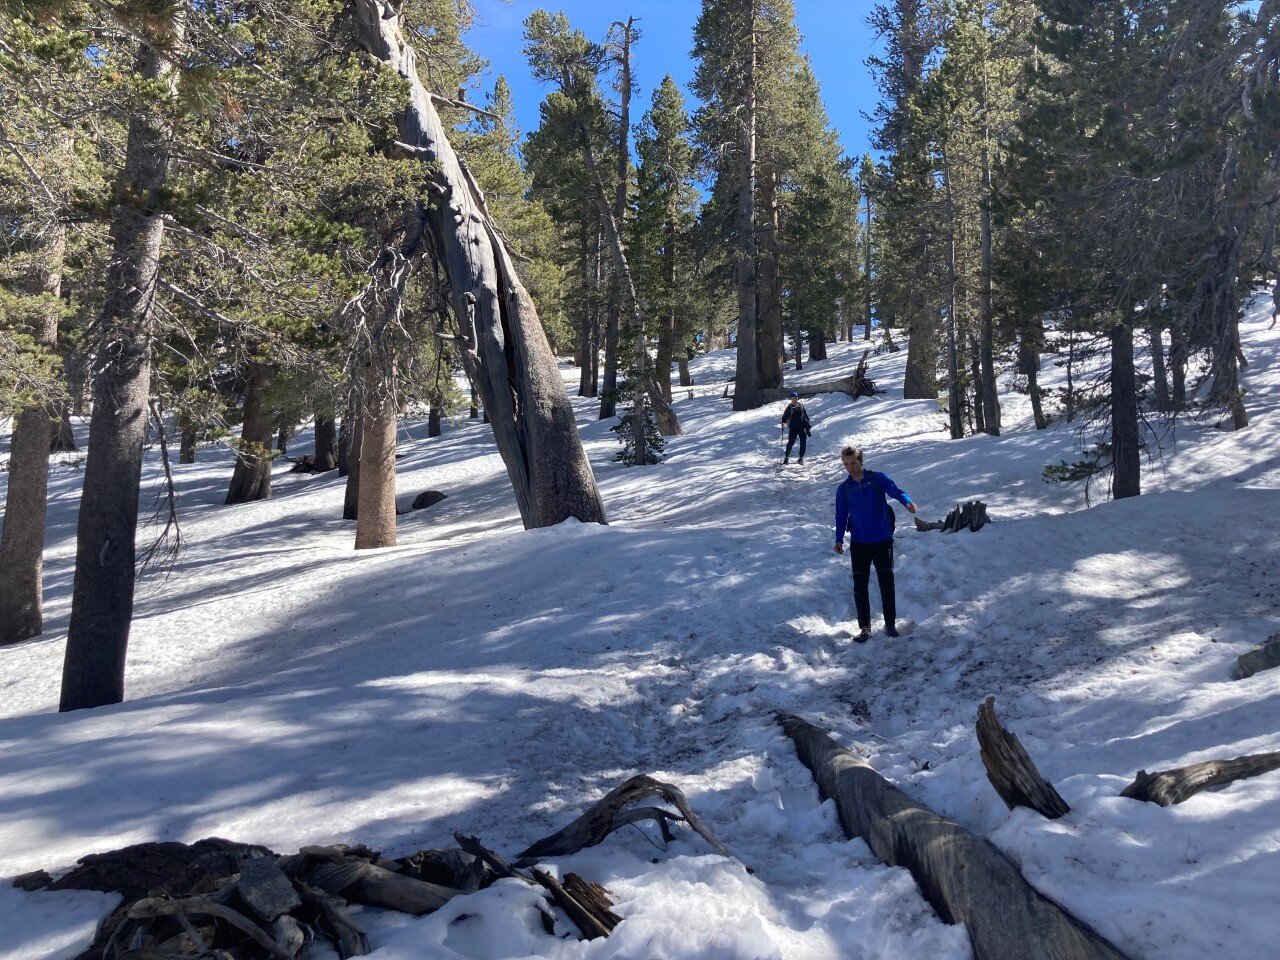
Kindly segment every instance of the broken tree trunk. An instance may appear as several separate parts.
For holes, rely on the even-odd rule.
[[[990,697],[979,707],[976,729],[983,763],[993,787],[1011,810],[1018,805],[1032,809],[1049,819],[1057,819],[1069,812],[1070,808],[1050,782],[1043,777],[1016,736],[1007,731],[999,720],[994,707],[995,697]]]
[[[605,510],[576,428],[575,415],[532,299],[524,288],[479,189],[450,144],[445,127],[419,77],[415,49],[406,42],[400,4],[387,0],[356,0],[352,6],[359,42],[372,56],[396,71],[407,84],[408,100],[398,122],[405,151],[421,160],[428,193],[420,207],[419,231],[406,237],[401,253],[407,257],[422,249],[426,232],[445,272],[452,311],[462,337],[460,357],[471,382],[478,386],[526,528],[554,525],[572,516],[583,522],[605,522]]]
[[[965,529],[975,532],[990,521],[985,503],[979,501],[970,501],[951,510],[943,521],[926,521],[916,518],[915,525],[917,531],[923,532],[933,530],[940,530],[950,533],[958,532]]]
[[[566,827],[532,845],[520,854],[516,866],[521,867],[548,857],[568,855],[599,843],[615,830],[638,819],[683,820],[710,844],[715,851],[725,857],[733,857],[729,850],[712,835],[693,812],[681,790],[644,774],[629,779],[614,789]],[[656,808],[645,808],[624,812],[623,807],[651,797],[660,797],[680,811],[678,816]]]
[[[1268,638],[1266,643],[1240,656],[1232,667],[1231,674],[1232,679],[1237,680],[1245,679],[1259,672],[1280,667],[1280,632]]]
[[[1280,751],[1262,754],[1248,755],[1226,760],[1213,760],[1153,773],[1141,769],[1133,782],[1121,792],[1121,796],[1165,806],[1181,803],[1200,791],[1225,786],[1242,779],[1246,779],[1280,769]]]
[[[896,788],[869,765],[814,726],[794,715],[779,715],[782,728],[793,741],[800,759],[812,772],[823,799],[833,799],[847,836],[863,838],[884,863],[909,869],[924,896],[945,922],[966,924],[976,960],[1120,960],[1125,954],[1054,902],[1033,888],[1009,859],[990,842],[945,819]]]

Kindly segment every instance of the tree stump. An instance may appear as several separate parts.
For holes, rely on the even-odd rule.
[[[999,720],[994,707],[995,697],[990,697],[979,707],[976,728],[982,759],[990,782],[1010,810],[1020,805],[1032,809],[1049,819],[1057,819],[1069,812],[1069,807],[1050,782],[1043,777],[1016,736],[1006,730]]]
[[[1262,754],[1242,756],[1234,759],[1209,761],[1153,773],[1141,769],[1133,782],[1121,792],[1121,796],[1166,806],[1180,803],[1202,790],[1225,786],[1239,780],[1254,777],[1280,768],[1280,751]]]

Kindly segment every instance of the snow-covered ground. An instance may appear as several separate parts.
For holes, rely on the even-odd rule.
[[[705,822],[744,862],[720,859],[686,830],[668,850],[638,826],[557,865],[610,887],[626,920],[609,940],[550,940],[519,886],[505,882],[421,919],[363,911],[379,960],[437,957],[966,958],[967,936],[935,918],[904,871],[880,866],[861,841],[848,841],[770,717],[776,706],[802,713],[831,730],[906,790],[1003,847],[1033,882],[1136,957],[1270,956],[1280,938],[1280,774],[1265,775],[1166,809],[1116,796],[1136,771],[1280,748],[1280,670],[1230,682],[1233,658],[1280,629],[1280,544],[1272,528],[1280,503],[1280,331],[1268,331],[1269,303],[1244,323],[1252,427],[1238,435],[1183,421],[1136,499],[1084,508],[1081,490],[1042,482],[1043,465],[1075,455],[1080,442],[1068,426],[1036,433],[1024,397],[1004,394],[1004,436],[948,441],[937,405],[900,399],[905,351],[871,358],[871,374],[889,392],[869,401],[829,395],[808,402],[815,426],[807,466],[780,470],[779,405],[739,414],[709,386],[732,373],[729,353],[693,363],[700,389],[675,404],[685,428],[661,467],[627,470],[611,462],[617,444],[588,401],[574,401],[612,523],[522,531],[488,428],[461,420],[433,441],[420,423],[403,430],[400,491],[444,490],[446,502],[400,518],[400,547],[356,554],[341,514],[342,480],[276,472],[270,502],[223,507],[231,460],[215,449],[177,470],[186,548],[170,576],[142,586],[131,640],[124,705],[68,715],[54,714],[70,596],[80,464],[63,456],[51,476],[45,637],[0,652],[0,879],[141,840],[224,836],[289,852],[306,843],[365,842],[393,855],[445,844],[458,829],[509,855],[557,828],[630,773],[651,772],[682,787]],[[996,522],[977,534],[918,533],[904,520],[896,533],[901,640],[851,644],[849,561],[832,553],[832,503],[845,441],[866,447],[868,467],[888,471],[932,519],[963,499],[982,497]],[[112,896],[20,891],[0,880],[0,958],[69,957],[84,947]],[[985,779],[972,729],[977,705],[988,694],[1074,809],[1056,823],[1005,808]],[[855,342],[791,380],[849,373],[862,349]],[[159,465],[149,457],[144,486],[159,489]]]

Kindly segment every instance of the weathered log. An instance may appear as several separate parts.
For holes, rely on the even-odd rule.
[[[291,956],[296,957],[303,949],[308,939],[307,934],[300,923],[290,915],[286,914],[279,917],[273,922],[272,929],[273,937],[283,950]]]
[[[958,532],[965,529],[975,532],[990,522],[985,503],[976,500],[967,502],[952,509],[943,521],[925,521],[917,517],[915,521],[916,530],[922,532],[933,530],[941,530],[949,533]]]
[[[351,957],[368,955],[371,951],[367,936],[347,915],[345,901],[303,882],[295,881],[295,885],[304,903],[312,907],[328,927],[341,960]]]
[[[1153,773],[1141,769],[1134,781],[1121,792],[1121,796],[1165,806],[1181,803],[1200,791],[1225,786],[1237,781],[1257,776],[1280,769],[1280,751],[1249,755],[1226,760],[1213,760]]]
[[[1052,785],[1040,773],[1020,741],[1001,724],[994,707],[995,697],[988,697],[979,708],[976,729],[982,760],[993,787],[1011,810],[1019,805],[1032,809],[1049,819],[1057,819],[1069,812],[1069,806]]]
[[[273,857],[260,857],[246,862],[242,867],[237,887],[241,899],[260,920],[269,923],[298,906],[301,902],[289,879]]]
[[[360,856],[348,856],[339,848],[306,847],[298,856],[281,859],[281,867],[296,881],[301,881],[329,893],[340,895],[348,901],[418,915],[434,912],[462,890],[430,883],[397,873]]]
[[[192,897],[178,900],[155,898],[138,900],[130,906],[128,913],[132,919],[148,919],[173,916],[182,913],[190,913],[215,917],[238,929],[278,960],[294,960],[293,955],[285,951],[272,936],[251,920],[235,910],[205,897]]]
[[[588,940],[607,937],[620,919],[607,910],[609,917],[616,918],[616,922],[608,923],[579,901],[565,889],[563,885],[548,873],[535,867],[531,871],[535,879],[550,892],[553,902],[563,910],[570,919],[580,930],[584,938]]]
[[[612,832],[637,818],[618,817],[624,807],[650,797],[660,797],[677,808],[681,817],[668,814],[668,819],[682,819],[722,856],[733,857],[727,848],[710,833],[693,812],[682,792],[677,788],[646,775],[639,775],[629,779],[614,789],[566,827],[532,845],[520,854],[516,866],[526,866],[543,858],[568,855],[599,843]]]
[[[235,877],[250,859],[274,855],[265,847],[242,844],[217,838],[206,838],[191,844],[172,842],[147,842],[100,854],[91,854],[80,859],[76,868],[48,884],[50,890],[90,890],[119,893],[127,900],[138,899],[157,889],[162,889],[171,897],[184,897],[194,893],[210,893]]]
[[[1266,643],[1238,657],[1231,671],[1231,678],[1235,680],[1245,679],[1259,672],[1280,667],[1280,632],[1268,638]]]
[[[803,397],[835,393],[843,393],[854,399],[863,396],[871,396],[883,392],[865,375],[866,357],[865,352],[863,358],[854,374],[849,376],[819,383],[798,385],[777,389],[762,389],[759,394],[764,403],[774,402],[788,399],[792,391]]]
[[[564,890],[586,909],[605,927],[611,932],[624,919],[612,911],[613,901],[609,891],[601,885],[586,880],[579,875],[571,872],[565,875],[563,883]]]
[[[817,728],[797,716],[779,715],[781,726],[794,743],[800,759],[812,771],[823,799],[833,799],[847,836],[863,838],[881,861],[910,870],[923,895],[945,922],[966,924],[976,960],[1119,960],[1125,955],[1093,930],[1030,885],[1015,866],[996,846],[947,820],[903,793],[866,763]]]

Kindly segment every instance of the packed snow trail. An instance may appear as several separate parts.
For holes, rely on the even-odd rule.
[[[937,404],[900,399],[904,352],[872,358],[870,375],[890,392],[874,399],[808,398],[814,428],[804,467],[779,470],[778,405],[735,414],[717,389],[733,367],[730,352],[695,362],[699,396],[676,403],[688,436],[671,439],[663,466],[629,471],[611,462],[617,444],[588,401],[577,401],[581,428],[613,522],[522,531],[487,427],[461,422],[431,441],[420,423],[402,432],[401,497],[440,488],[450,499],[401,518],[399,548],[356,554],[341,514],[342,480],[276,472],[271,502],[221,507],[231,460],[212,450],[177,470],[187,548],[168,580],[143,587],[131,642],[124,705],[60,717],[55,710],[70,591],[79,477],[75,457],[61,457],[51,479],[47,635],[0,655],[0,877],[143,840],[223,836],[291,851],[305,843],[362,841],[396,854],[443,844],[459,829],[508,854],[558,828],[629,774],[646,771],[679,784],[710,828],[758,872],[715,856],[687,832],[665,853],[638,827],[559,864],[613,889],[626,922],[605,942],[548,942],[523,890],[503,884],[419,920],[363,913],[379,957],[825,957],[964,958],[964,931],[940,924],[903,871],[880,867],[860,841],[848,842],[770,717],[775,706],[808,716],[853,745],[903,789],[1005,848],[1036,884],[1135,957],[1269,953],[1280,931],[1271,896],[1280,878],[1280,777],[1270,774],[1165,810],[1116,796],[1136,770],[1279,748],[1280,675],[1228,682],[1230,661],[1280,627],[1280,547],[1259,521],[1280,507],[1280,336],[1259,304],[1244,325],[1253,427],[1237,435],[1185,420],[1163,470],[1148,470],[1142,498],[1083,509],[1081,490],[1042,483],[1042,466],[1074,455],[1079,442],[1068,427],[1034,432],[1023,396],[1003,393],[1005,436],[948,441]],[[900,511],[896,563],[900,617],[915,624],[900,640],[849,644],[849,557],[833,554],[833,497],[845,441],[865,447],[868,467],[886,471],[935,519],[961,499],[985,499],[995,522],[977,534],[916,533]],[[114,898],[91,894],[23,893],[0,881],[0,957],[74,956]],[[1055,823],[1005,808],[984,778],[972,729],[976,706],[988,694],[1074,810]],[[792,381],[850,373],[863,347],[841,343]],[[159,467],[149,459],[144,480],[158,489]]]

